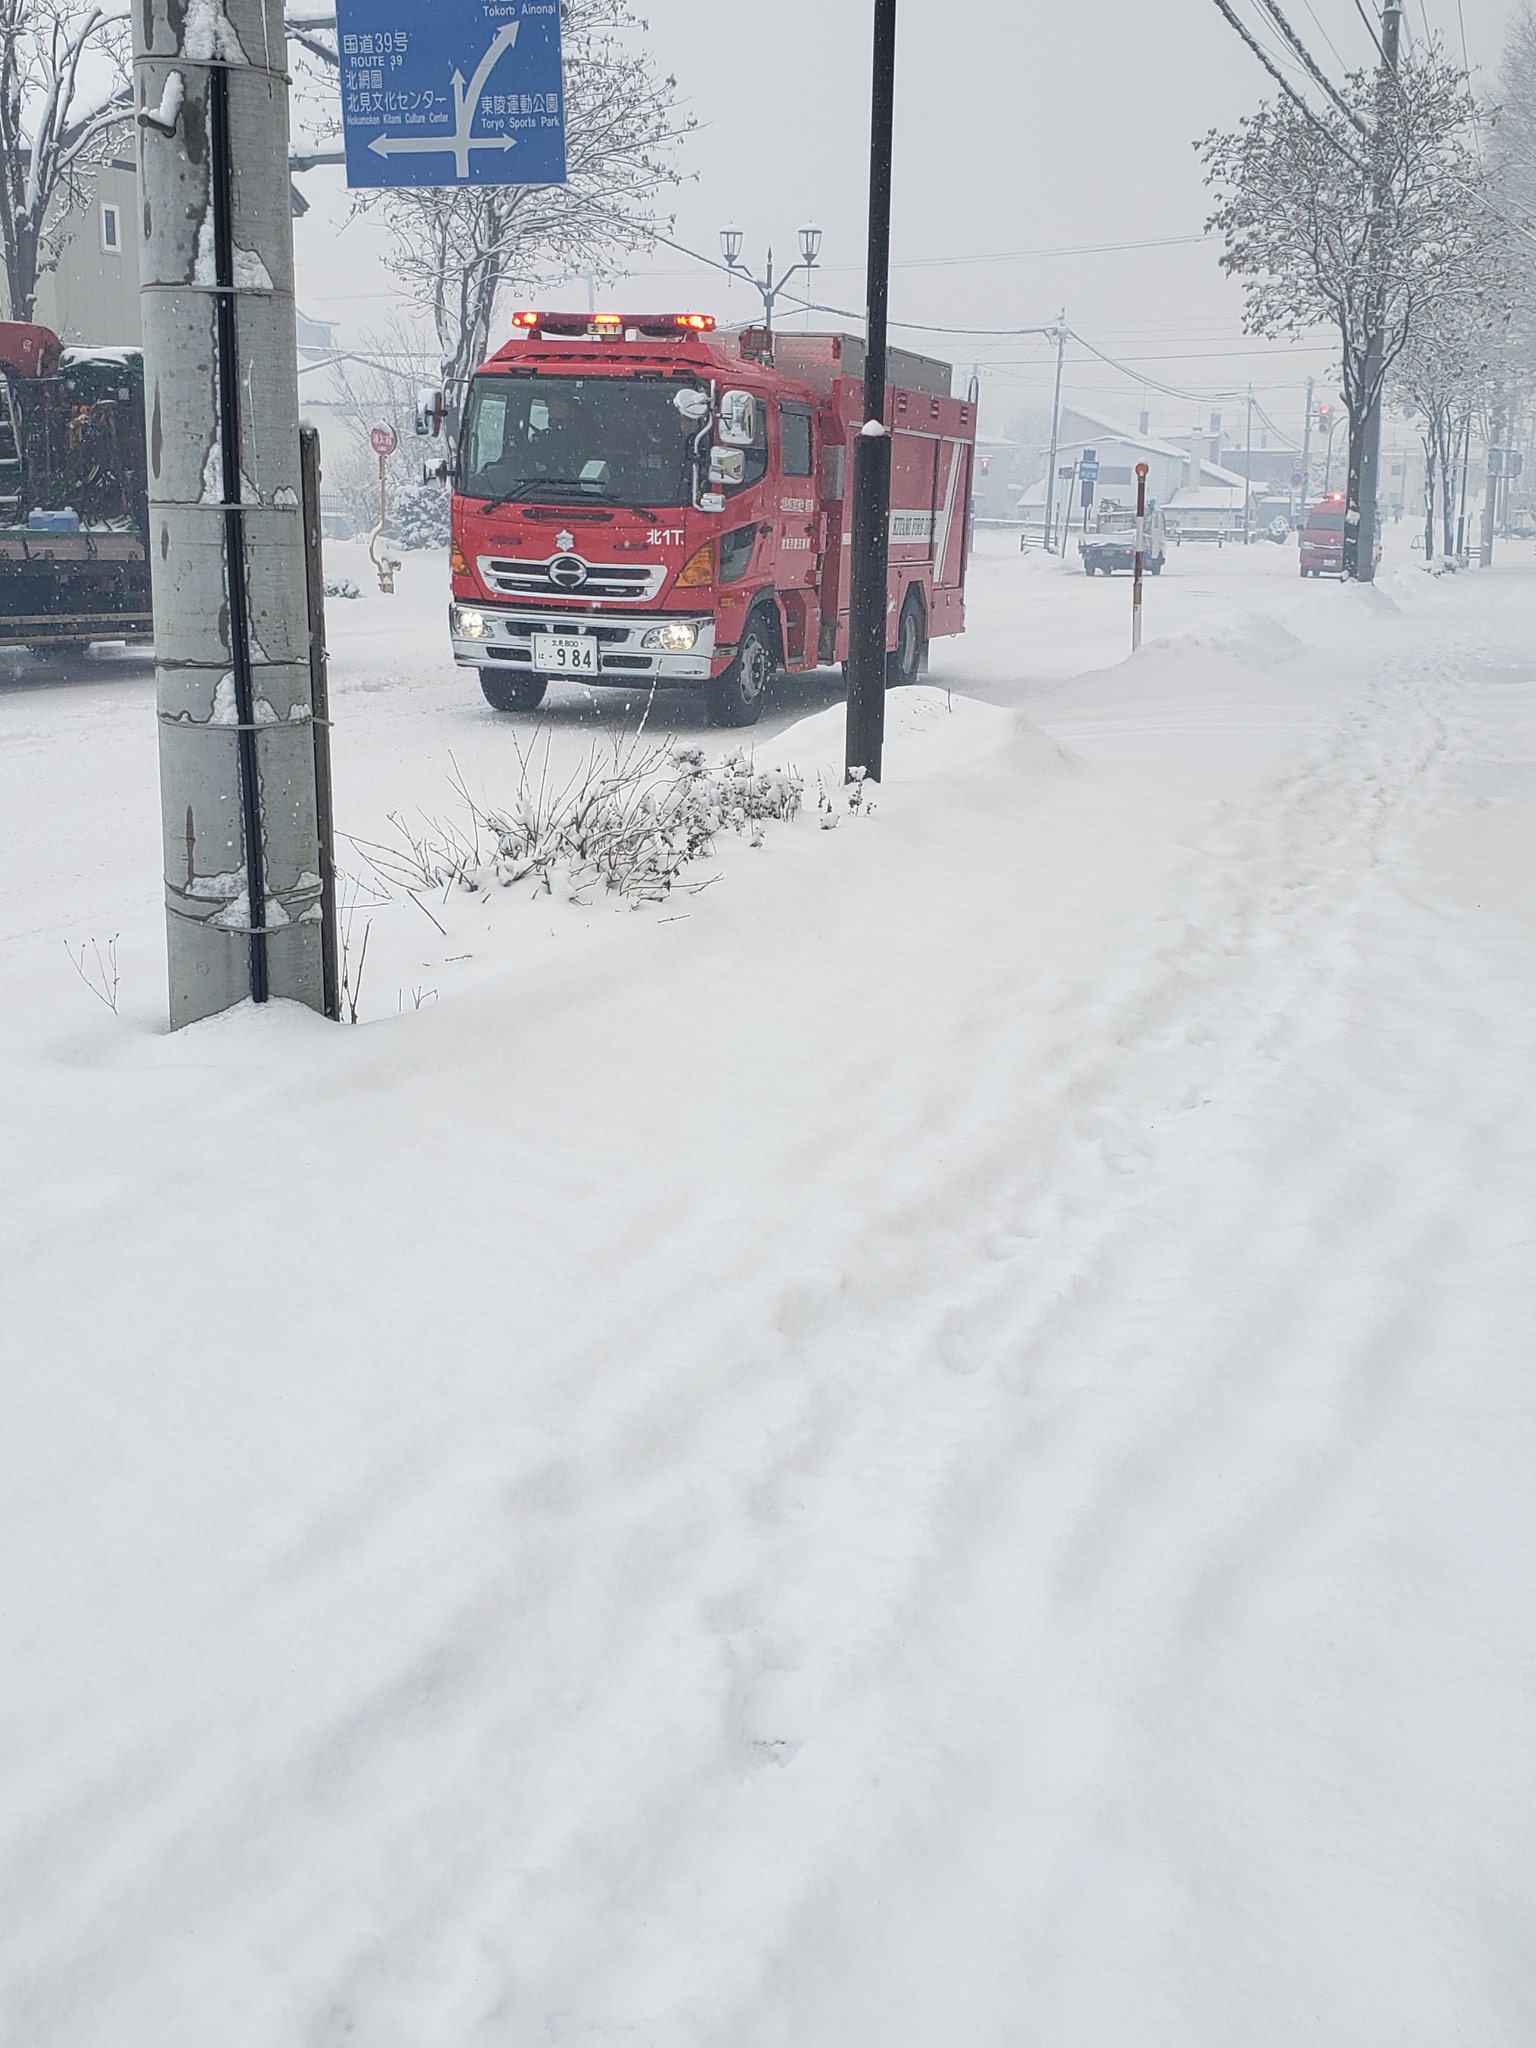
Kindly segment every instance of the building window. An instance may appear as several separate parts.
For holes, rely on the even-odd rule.
[[[101,242],[104,253],[122,254],[121,221],[121,211],[117,205],[104,203],[101,208]]]

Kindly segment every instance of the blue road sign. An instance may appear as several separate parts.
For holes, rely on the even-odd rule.
[[[558,0],[337,0],[337,30],[347,175],[351,188],[565,183],[565,100]]]
[[[1080,480],[1086,483],[1096,482],[1100,473],[1100,466],[1097,461],[1085,461],[1079,464],[1078,473]]]

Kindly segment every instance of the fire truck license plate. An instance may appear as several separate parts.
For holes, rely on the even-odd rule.
[[[532,640],[532,665],[536,670],[551,674],[570,674],[595,675],[600,673],[598,640],[589,636],[534,634]]]

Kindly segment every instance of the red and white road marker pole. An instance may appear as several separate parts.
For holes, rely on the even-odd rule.
[[[1133,652],[1139,649],[1142,639],[1143,574],[1146,533],[1146,497],[1149,466],[1144,462],[1136,464],[1137,498],[1133,589],[1133,611],[1132,636]]]

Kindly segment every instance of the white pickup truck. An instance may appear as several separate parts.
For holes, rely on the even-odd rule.
[[[1083,536],[1078,545],[1085,573],[1111,575],[1118,569],[1130,573],[1134,570],[1136,531],[1134,520],[1118,514],[1113,524],[1107,523],[1097,531]],[[1160,575],[1166,556],[1166,529],[1161,512],[1153,509],[1147,513],[1143,562],[1145,574]]]

